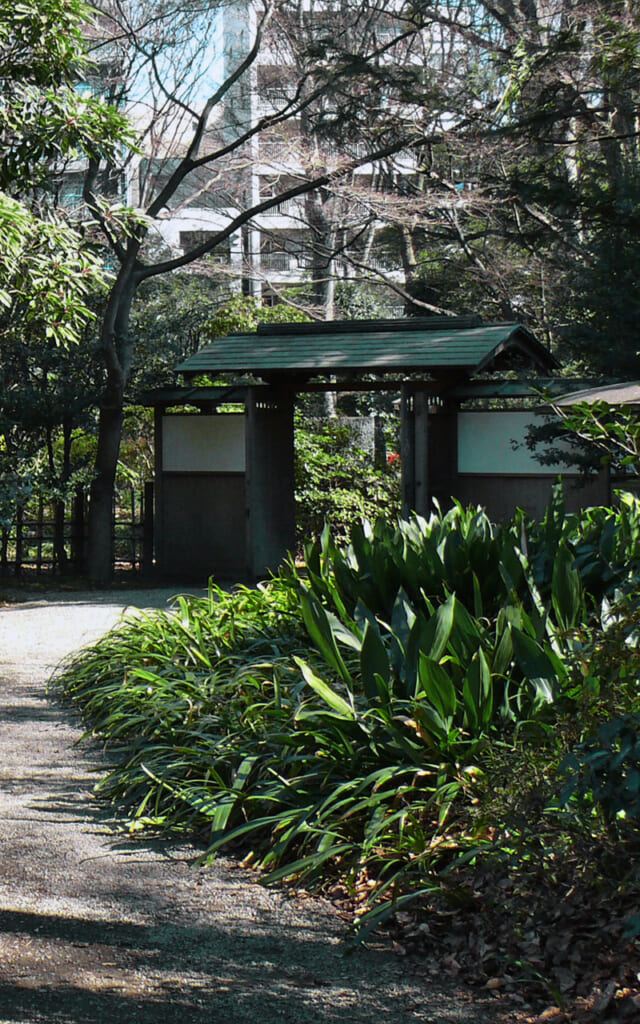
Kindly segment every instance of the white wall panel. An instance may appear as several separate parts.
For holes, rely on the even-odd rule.
[[[567,467],[560,464],[544,465],[535,459],[533,453],[524,445],[528,426],[536,422],[543,423],[543,418],[530,411],[498,411],[466,411],[458,413],[458,473],[510,474],[547,474],[555,476],[562,472],[567,472]],[[519,446],[514,449],[513,441]]]
[[[200,415],[168,415],[163,417],[162,428],[163,454],[162,467],[165,472],[245,472],[245,415],[241,414]]]

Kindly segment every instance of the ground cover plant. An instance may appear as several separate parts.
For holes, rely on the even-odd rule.
[[[261,867],[263,881],[317,885],[348,902],[359,935],[382,920],[403,931],[403,943],[451,960],[477,980],[532,989],[537,997],[589,1010],[574,958],[593,956],[593,906],[605,892],[610,906],[608,934],[637,953],[640,753],[637,692],[640,505],[627,496],[614,508],[567,515],[557,491],[542,523],[528,523],[522,514],[498,527],[479,509],[461,508],[396,523],[354,524],[348,545],[337,544],[328,529],[307,550],[304,570],[291,563],[262,587],[223,593],[212,586],[207,599],[179,599],[173,612],[137,616],[70,663],[55,684],[61,696],[79,708],[90,734],[106,742],[112,764],[96,792],[116,805],[130,829],[186,832],[200,838],[205,861],[225,849]],[[554,943],[558,905],[569,907],[580,924],[568,930],[577,940],[559,953]]]

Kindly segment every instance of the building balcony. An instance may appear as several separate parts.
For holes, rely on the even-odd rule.
[[[301,253],[274,252],[270,253],[262,253],[260,257],[260,265],[263,270],[268,272],[287,273],[294,273],[298,274],[307,270],[310,265],[310,259],[308,255]]]

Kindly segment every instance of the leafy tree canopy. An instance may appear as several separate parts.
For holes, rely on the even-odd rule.
[[[206,330],[211,340],[236,332],[250,332],[255,330],[259,323],[272,322],[297,322],[308,321],[309,317],[307,313],[292,306],[286,305],[267,306],[254,297],[237,296],[224,305],[215,315],[208,324]]]
[[[66,161],[90,157],[107,162],[127,135],[126,120],[100,99],[82,94],[74,86],[88,65],[82,33],[91,22],[92,10],[83,0],[29,0],[16,6],[3,0],[0,4],[0,87],[3,99],[0,115],[0,344],[10,338],[37,335],[65,345],[76,341],[92,314],[86,298],[91,290],[105,282],[100,261],[85,245],[81,233],[63,222],[53,211],[42,186],[47,175]]]

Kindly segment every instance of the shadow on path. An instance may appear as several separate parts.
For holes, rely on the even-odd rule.
[[[344,923],[327,903],[258,887],[255,875],[221,859],[206,870],[192,867],[198,847],[161,840],[139,841],[111,830],[111,812],[92,797],[94,772],[108,770],[109,760],[97,746],[75,746],[82,733],[72,711],[44,700],[45,681],[53,665],[88,639],[92,641],[114,625],[123,607],[165,607],[174,590],[46,596],[26,605],[0,608],[0,721],[3,756],[0,766],[0,1024],[317,1024],[414,1024],[495,1024],[506,1019],[493,999],[472,997],[457,984],[429,975],[427,965],[394,956],[383,943],[344,956]]]
[[[325,938],[311,926],[280,927],[276,936],[269,927],[253,925],[251,931],[214,926],[141,926],[5,911],[0,913],[0,934],[10,947],[12,937],[25,950],[13,966],[14,982],[4,983],[0,969],[0,1006],[3,1020],[110,1024],[121,1021],[145,1024],[212,1024],[216,1022],[285,1021],[289,1024],[344,1021],[370,1024],[374,1020],[393,1020],[447,1022],[461,1020],[458,1011],[444,1005],[425,1014],[424,1004],[399,985],[391,998],[381,982],[388,970],[387,958],[370,951],[339,963],[339,976],[323,974]],[[42,985],[41,966],[43,959],[55,966],[55,973]],[[368,960],[367,983],[362,981],[362,955]]]

